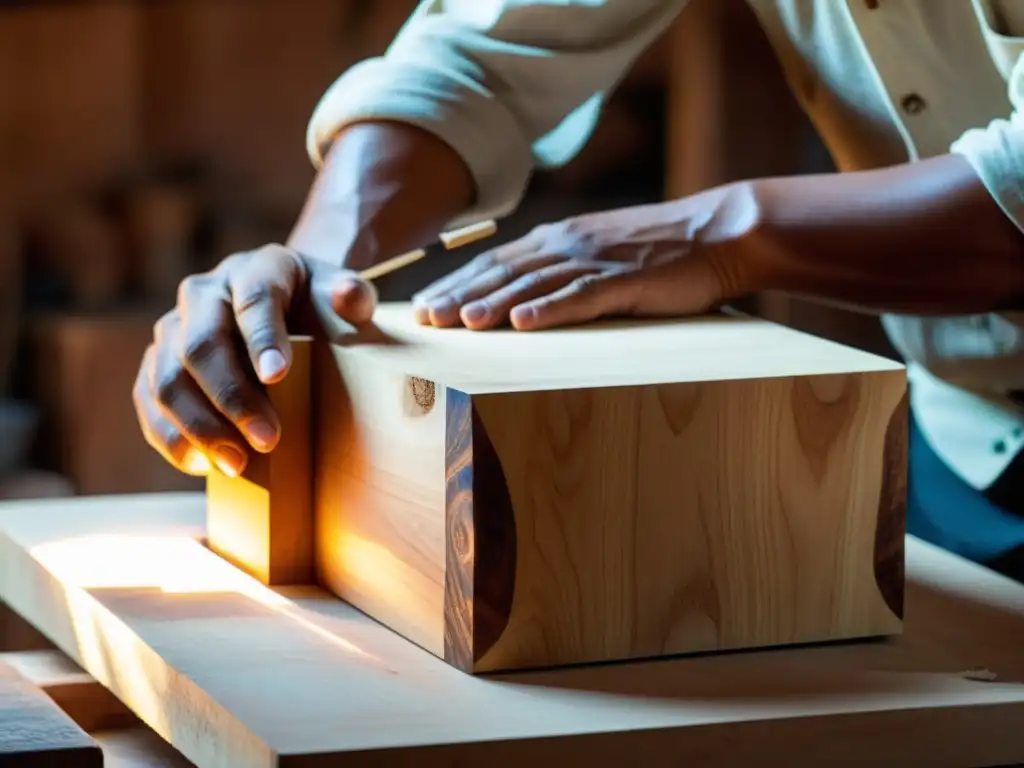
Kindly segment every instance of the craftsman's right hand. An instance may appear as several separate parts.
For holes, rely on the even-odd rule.
[[[139,421],[147,442],[179,470],[194,475],[205,475],[213,464],[227,475],[236,476],[245,468],[250,450],[269,453],[280,439],[280,424],[269,403],[263,385],[279,382],[287,375],[292,359],[288,332],[312,333],[310,328],[294,326],[299,316],[306,325],[315,314],[309,310],[311,295],[319,298],[318,306],[328,306],[344,320],[357,326],[370,320],[377,296],[372,285],[350,271],[299,255],[283,246],[269,245],[258,250],[231,255],[211,271],[186,278],[179,287],[177,305],[155,324],[154,341],[147,349],[132,393]]]

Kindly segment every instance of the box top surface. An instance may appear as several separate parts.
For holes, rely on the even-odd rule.
[[[345,358],[394,366],[407,374],[426,378],[471,394],[670,383],[901,370],[904,366],[891,360],[755,318],[724,314],[678,319],[618,320],[538,332],[520,332],[510,329],[471,331],[464,328],[437,329],[416,324],[408,303],[382,303],[375,317],[375,328],[348,338],[336,347]]]

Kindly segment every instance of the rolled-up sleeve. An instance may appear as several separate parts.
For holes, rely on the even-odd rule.
[[[585,145],[597,121],[604,100],[639,54],[669,25],[688,0],[540,0],[424,0],[410,17],[383,56],[367,59],[346,72],[327,90],[314,112],[307,133],[307,152],[317,168],[332,139],[347,124],[380,119],[417,125],[449,144],[465,161],[475,180],[477,193],[475,205],[452,222],[452,226],[507,214],[518,205],[534,167],[555,167],[568,161]]]
[[[952,152],[966,156],[991,194],[1010,219],[1024,232],[1024,54],[1021,54],[1010,72],[1008,79],[1009,94],[1012,111],[1009,117],[993,120],[986,126],[972,129],[964,133],[951,147]]]

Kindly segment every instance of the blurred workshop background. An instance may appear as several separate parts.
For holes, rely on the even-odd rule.
[[[177,284],[186,274],[207,269],[229,253],[286,238],[313,176],[304,151],[304,129],[316,101],[335,77],[360,59],[382,52],[416,3],[412,0],[33,0],[0,3],[0,498],[199,489],[201,482],[178,474],[144,443],[137,425],[129,392],[154,322],[172,304]],[[678,196],[746,176],[828,171],[831,162],[788,91],[759,28],[742,0],[694,0],[671,31],[637,63],[614,96],[591,143],[569,167],[537,176],[519,213],[501,223],[498,240],[513,238],[541,222],[581,212]],[[876,320],[765,295],[746,307],[771,319],[878,352],[889,352]],[[475,246],[406,269],[383,284],[384,298],[407,298],[419,287],[479,252]]]

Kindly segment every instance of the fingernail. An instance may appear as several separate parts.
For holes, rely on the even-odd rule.
[[[228,445],[220,445],[214,451],[214,462],[219,470],[230,477],[235,477],[239,476],[244,468],[246,462],[246,458],[244,454],[232,446]]]
[[[487,309],[482,303],[472,303],[465,306],[462,311],[462,316],[466,321],[475,322],[483,319],[487,314]]]
[[[527,324],[535,319],[536,314],[534,308],[527,306],[521,306],[513,309],[510,314],[511,321],[515,324]]]
[[[274,445],[278,438],[278,433],[276,428],[267,420],[260,418],[253,418],[244,428],[248,437],[258,450],[269,451]]]
[[[361,283],[354,279],[346,277],[340,280],[338,284],[338,291],[341,293],[346,293],[354,291],[361,291]]]
[[[428,324],[430,320],[430,315],[428,307],[424,304],[414,302],[412,308],[414,320],[421,324]]]
[[[189,451],[185,459],[184,464],[185,471],[191,474],[198,475],[204,475],[208,474],[211,468],[210,461],[202,452],[193,449]]]
[[[282,372],[286,365],[286,361],[282,353],[276,349],[267,349],[260,354],[258,362],[258,371],[260,378],[264,381],[268,381],[272,380]]]
[[[442,318],[442,320],[450,316],[456,308],[454,302],[450,299],[445,297],[434,300],[427,305],[432,319]]]

